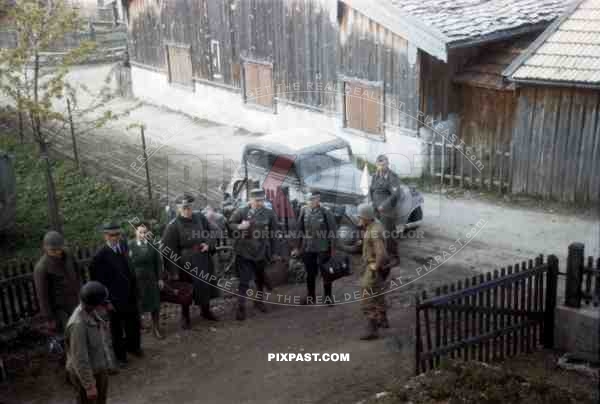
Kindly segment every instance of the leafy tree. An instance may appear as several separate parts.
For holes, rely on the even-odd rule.
[[[0,93],[6,95],[14,107],[26,116],[34,140],[38,146],[40,158],[45,161],[45,170],[47,193],[49,226],[61,232],[62,226],[49,152],[49,142],[53,134],[61,130],[65,130],[73,118],[80,119],[87,128],[98,128],[130,111],[125,111],[115,114],[107,108],[107,104],[117,93],[112,92],[108,84],[93,98],[89,106],[81,107],[77,101],[77,90],[67,82],[67,76],[73,67],[85,61],[95,50],[96,44],[91,41],[80,41],[77,47],[66,49],[57,55],[56,49],[61,46],[67,36],[78,33],[85,24],[76,10],[63,0],[18,0],[11,5],[3,4],[12,28],[16,32],[17,42],[16,47],[9,49],[0,49]],[[64,111],[65,98],[71,102],[70,116]],[[48,62],[48,55],[54,56],[52,62]],[[85,86],[80,86],[82,90],[89,91]]]

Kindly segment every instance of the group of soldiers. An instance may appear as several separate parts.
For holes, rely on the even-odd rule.
[[[67,375],[76,389],[78,402],[106,403],[109,371],[127,365],[127,355],[143,356],[140,337],[141,321],[140,313],[152,313],[153,333],[158,338],[164,338],[158,325],[161,291],[170,280],[193,284],[193,302],[199,306],[203,317],[211,321],[218,320],[210,308],[210,300],[214,295],[214,285],[197,276],[193,269],[199,268],[203,273],[213,275],[214,269],[210,256],[216,252],[217,237],[205,215],[192,212],[193,196],[182,195],[176,199],[178,215],[167,226],[162,237],[162,245],[182,259],[173,261],[147,240],[147,226],[142,222],[135,223],[136,237],[128,242],[123,239],[120,225],[112,223],[103,226],[104,245],[97,251],[90,265],[90,281],[81,287],[81,277],[74,257],[65,249],[63,236],[53,231],[47,233],[43,240],[44,253],[33,271],[41,312],[51,333],[64,334]],[[363,310],[367,318],[367,329],[361,340],[377,339],[379,328],[388,326],[383,290],[383,284],[394,261],[391,257],[397,256],[395,243],[390,236],[393,223],[386,213],[396,202],[399,179],[389,170],[387,158],[381,155],[377,160],[377,172],[373,178],[371,189],[371,204],[360,205],[357,212],[364,232],[362,257],[365,268],[360,285],[375,295],[363,301]],[[270,287],[265,271],[268,264],[279,259],[275,248],[278,220],[273,210],[265,207],[265,192],[261,188],[250,191],[248,205],[235,211],[227,224],[233,237],[239,281],[236,320],[246,320],[246,295],[253,279],[258,293]],[[298,238],[292,254],[302,257],[307,274],[307,294],[302,304],[316,304],[316,282],[320,269],[335,253],[337,225],[333,214],[320,204],[320,193],[314,192],[308,195],[308,204],[301,210],[297,223]],[[333,304],[332,284],[323,276],[323,287],[326,303]],[[191,328],[188,303],[181,308],[182,328]],[[254,305],[262,313],[268,309],[257,292]]]

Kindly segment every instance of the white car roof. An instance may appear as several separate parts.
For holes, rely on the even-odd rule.
[[[296,152],[315,146],[342,139],[331,133],[325,131],[306,128],[295,128],[275,132],[260,137],[256,140],[267,143],[280,144]]]

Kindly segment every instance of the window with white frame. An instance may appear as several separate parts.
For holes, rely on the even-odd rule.
[[[221,70],[221,61],[220,46],[219,41],[212,39],[210,43],[211,57],[211,65],[212,75],[213,79],[218,80],[222,80],[223,78]]]

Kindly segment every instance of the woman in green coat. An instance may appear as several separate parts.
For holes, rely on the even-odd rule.
[[[129,241],[129,255],[132,268],[136,275],[139,300],[140,313],[145,313],[150,312],[152,316],[153,328],[153,333],[156,338],[163,339],[159,326],[160,298],[160,290],[164,286],[162,278],[162,263],[160,253],[157,248],[149,243],[146,238],[147,228],[143,223],[136,224],[136,235],[135,239]]]

